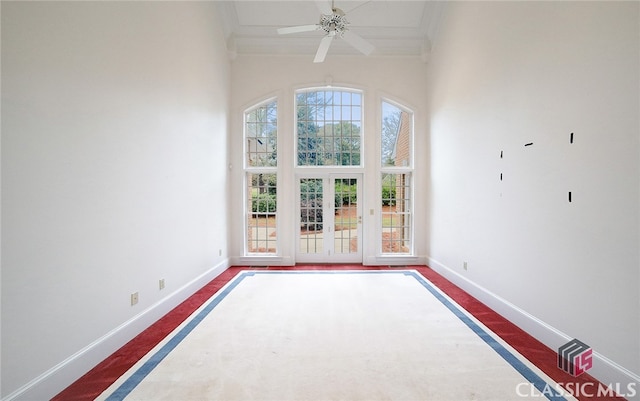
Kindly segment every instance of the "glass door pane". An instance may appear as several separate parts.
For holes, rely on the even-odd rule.
[[[358,208],[358,180],[354,178],[338,178],[334,180],[334,196],[335,200],[334,205],[334,254],[344,254],[357,253],[359,248],[358,239],[358,225],[361,218]]]
[[[324,213],[323,206],[323,198],[324,200],[323,187],[323,178],[302,178],[299,183],[300,221],[299,247],[298,252],[301,254],[322,254],[324,248],[323,217]]]

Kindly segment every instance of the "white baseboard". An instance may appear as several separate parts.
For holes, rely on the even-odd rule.
[[[224,260],[196,278],[100,338],[7,396],[1,401],[36,400],[51,399],[99,363],[128,342],[205,285],[226,270],[229,266],[229,260]]]
[[[432,269],[519,327],[551,349],[555,350],[573,338],[533,316],[502,298],[482,287],[434,259],[429,257],[427,265]],[[612,388],[620,388],[629,400],[640,401],[640,376],[619,365],[593,350],[593,366],[588,373],[605,385],[612,385]],[[627,391],[632,389],[635,391]]]
[[[370,256],[365,259],[363,264],[367,266],[380,266],[389,265],[393,266],[406,265],[427,265],[427,258],[423,256],[413,256],[391,255],[388,256]]]
[[[256,256],[246,256],[232,257],[230,260],[232,266],[291,266],[295,265],[295,261],[293,257],[289,256],[272,256],[258,255]],[[405,265],[426,265],[428,258],[425,256],[413,256],[391,255],[383,256],[369,256],[364,259],[362,264],[366,266]]]
[[[291,266],[295,265],[293,258],[289,256],[275,256],[259,255],[257,256],[242,256],[232,257],[230,260],[231,263],[230,266]]]

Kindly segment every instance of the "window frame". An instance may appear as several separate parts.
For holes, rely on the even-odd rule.
[[[294,151],[293,164],[294,169],[300,169],[360,169],[364,168],[365,148],[364,138],[365,136],[365,92],[361,89],[346,87],[340,87],[327,86],[323,87],[304,87],[293,90],[293,153]],[[359,121],[359,135],[358,133],[359,146],[358,153],[359,163],[346,165],[338,164],[300,164],[298,144],[300,140],[298,129],[298,95],[313,92],[336,92],[354,94],[359,95],[359,120],[347,120],[350,121]],[[331,122],[344,121],[342,120],[322,120]],[[349,107],[354,107],[352,102]]]
[[[278,188],[280,179],[279,170],[279,165],[277,155],[279,151],[278,143],[280,139],[279,125],[280,115],[280,107],[278,97],[273,96],[260,101],[245,109],[242,114],[243,120],[242,126],[243,132],[243,208],[244,215],[243,242],[243,255],[252,257],[261,256],[271,257],[280,255],[281,251],[279,232],[281,228],[278,216],[278,206],[279,194]],[[275,218],[275,228],[276,236],[274,252],[254,252],[250,251],[249,240],[249,220],[254,212],[250,208],[250,199],[249,189],[252,184],[248,180],[250,175],[258,175],[263,174],[275,175],[276,185],[276,208],[273,214]],[[275,165],[269,166],[252,166],[250,162],[249,151],[248,125],[247,116],[253,111],[257,109],[271,104],[274,104],[276,117],[275,124],[276,135],[275,140],[276,154]]]
[[[380,144],[377,154],[377,194],[378,204],[381,207],[377,224],[378,239],[377,244],[377,256],[386,258],[393,257],[415,257],[415,169],[415,112],[410,108],[396,101],[381,96],[378,103],[379,111],[380,112],[378,138]],[[382,207],[383,201],[382,191],[383,187],[383,175],[390,174],[398,175],[402,174],[410,176],[405,186],[409,187],[408,195],[409,205],[409,221],[408,225],[409,241],[409,252],[384,252],[383,245],[383,232],[384,232]],[[385,166],[382,157],[382,138],[385,102],[386,103],[410,115],[410,125],[408,145],[409,145],[409,163],[405,166]]]

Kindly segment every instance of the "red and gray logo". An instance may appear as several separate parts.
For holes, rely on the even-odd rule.
[[[577,339],[574,339],[561,346],[558,350],[558,368],[559,368],[575,377],[580,375],[585,372],[593,366],[592,353],[592,348]]]

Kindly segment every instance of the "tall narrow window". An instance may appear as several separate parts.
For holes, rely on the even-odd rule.
[[[297,124],[297,166],[361,166],[362,96],[359,92],[339,90],[314,90],[296,93]]]
[[[410,181],[411,175],[407,173],[382,173],[382,253],[406,254],[411,252],[411,222]]]
[[[246,219],[246,243],[245,254],[277,254],[277,248],[277,105],[276,101],[269,101],[250,109],[244,114],[245,150],[245,184],[247,201],[245,205]]]
[[[276,174],[247,173],[248,191],[248,201],[247,205],[248,213],[247,238],[248,238],[247,249],[248,253],[264,253],[271,254],[276,253],[277,249],[276,224],[276,191],[277,187]]]
[[[412,241],[412,193],[411,186],[413,171],[412,150],[413,136],[413,114],[393,104],[386,102],[382,102],[381,141],[381,161],[380,165],[381,179],[380,197],[382,210],[380,223],[381,241],[381,253],[386,254],[412,254],[413,250]]]

